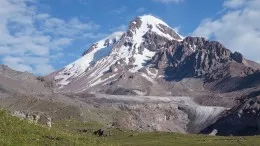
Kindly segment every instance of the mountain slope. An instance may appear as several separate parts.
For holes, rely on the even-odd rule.
[[[57,91],[68,92],[81,92],[88,91],[112,94],[149,95],[194,95],[194,93],[209,92],[213,91],[222,93],[227,92],[231,92],[247,88],[258,86],[259,82],[255,81],[251,84],[253,75],[257,77],[257,73],[260,69],[260,65],[252,61],[245,59],[242,54],[236,52],[232,52],[220,43],[215,41],[210,41],[200,37],[188,37],[184,38],[177,33],[163,21],[150,15],[146,15],[136,18],[130,22],[127,32],[118,32],[96,43],[83,53],[83,56],[60,71],[56,72],[52,75],[57,86]],[[246,82],[251,86],[240,86],[237,84]]]
[[[51,93],[50,85],[39,78],[35,77],[33,74],[26,72],[22,72],[16,71],[4,65],[0,65],[0,98],[2,97],[6,97],[4,96],[17,93],[22,93],[27,94],[25,93],[36,94],[40,94]]]
[[[112,34],[104,39],[95,43],[89,49],[84,52],[82,57],[74,62],[65,67],[54,79],[59,81],[58,85],[66,85],[69,83],[69,79],[72,79],[77,77],[81,75],[92,65],[96,62],[100,60],[104,57],[108,55],[109,55],[112,50],[113,45],[120,39],[123,33],[124,32],[117,32],[113,34]]]

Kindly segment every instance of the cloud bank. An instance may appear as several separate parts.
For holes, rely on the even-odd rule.
[[[223,5],[224,13],[219,19],[207,19],[203,20],[201,24],[196,29],[192,34],[198,36],[203,36],[210,39],[214,39],[219,41],[223,43],[227,47],[233,51],[238,51],[245,55],[248,58],[260,63],[260,58],[259,60],[260,52],[260,11],[260,0],[226,0]]]
[[[65,20],[51,16],[51,15],[46,13],[42,13],[38,11],[36,6],[38,1],[34,0],[1,0],[0,3],[1,7],[0,12],[0,50],[1,62],[9,66],[10,67],[20,71],[28,71],[37,74],[42,75],[47,74],[55,70],[51,63],[51,59],[57,59],[57,57],[62,57],[62,50],[70,45],[76,39],[80,37],[95,37],[95,34],[89,32],[98,29],[100,25],[90,22],[82,22],[79,18],[75,17],[68,20]]]

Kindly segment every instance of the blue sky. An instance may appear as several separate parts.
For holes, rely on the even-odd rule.
[[[0,12],[0,44],[0,63],[8,65],[17,70],[24,71],[28,71],[38,75],[44,75],[61,68],[80,57],[81,54],[93,43],[115,31],[125,30],[129,22],[138,15],[151,14],[158,17],[177,30],[182,36],[202,36],[211,39],[215,39],[221,42],[233,51],[240,51],[248,58],[259,62],[260,51],[258,47],[260,44],[260,22],[258,19],[260,15],[260,0],[153,0],[0,0],[0,5],[4,7]]]

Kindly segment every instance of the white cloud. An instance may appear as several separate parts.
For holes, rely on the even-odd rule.
[[[22,58],[16,57],[7,56],[3,58],[3,61],[5,65],[6,63],[9,67],[14,68],[20,71],[25,71],[32,72],[33,70],[31,66],[24,63],[24,60],[20,59]]]
[[[220,18],[215,20],[209,19],[205,19],[196,29],[192,34],[198,36],[203,36],[210,39],[215,39],[219,41],[233,51],[238,51],[242,53],[246,57],[255,61],[259,61],[260,51],[260,11],[260,0],[250,0],[242,1],[242,7],[240,2],[233,2],[237,0],[229,0],[224,3],[224,7],[228,7],[224,14]]]
[[[49,64],[37,64],[34,69],[34,72],[37,74],[47,74],[56,70]]]
[[[179,3],[183,1],[184,0],[154,0],[152,1],[164,3],[166,4],[171,3]]]
[[[247,1],[248,0],[226,0],[223,5],[226,7],[233,8],[238,8],[244,5]]]
[[[4,64],[6,64],[10,65],[8,66],[17,70],[24,71],[33,72],[37,74],[46,74],[54,71],[54,69],[49,63],[49,58],[43,57],[26,57],[18,56],[20,57],[9,56],[5,56],[3,59]]]
[[[83,37],[91,37],[86,35],[99,28],[100,26],[92,22],[83,22],[76,17],[66,20],[54,17],[49,14],[39,12],[36,7],[37,3],[37,0],[1,0],[0,3],[1,7],[0,12],[0,56],[4,64],[8,65],[14,69],[22,71],[28,71],[34,73],[43,75],[49,73],[55,69],[51,64],[52,56],[58,56],[62,55],[62,50],[71,44],[76,39]]]
[[[92,23],[85,23],[81,22],[78,18],[73,18],[67,21],[62,20],[60,19],[49,17],[48,16],[46,20],[46,17],[45,19],[41,21],[39,21],[43,23],[41,30],[42,31],[46,33],[51,33],[55,32],[55,35],[66,36],[73,36],[73,37],[79,34],[81,34],[88,30],[94,30],[99,28],[100,26],[96,24]]]

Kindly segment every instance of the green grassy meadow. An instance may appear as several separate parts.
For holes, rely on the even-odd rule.
[[[244,145],[253,146],[260,146],[260,136],[244,137],[220,137],[200,135],[188,135],[172,133],[162,132],[141,132],[127,131],[119,129],[113,129],[105,128],[97,123],[93,122],[84,123],[71,120],[60,121],[53,124],[53,128],[49,129],[44,126],[32,124],[26,121],[10,116],[6,111],[0,111],[0,146],[59,146],[96,146],[100,145],[109,146],[205,146],[213,146],[217,145],[226,146],[246,146]],[[104,128],[107,133],[110,133],[105,137],[99,137],[93,134],[93,132],[100,128]]]

